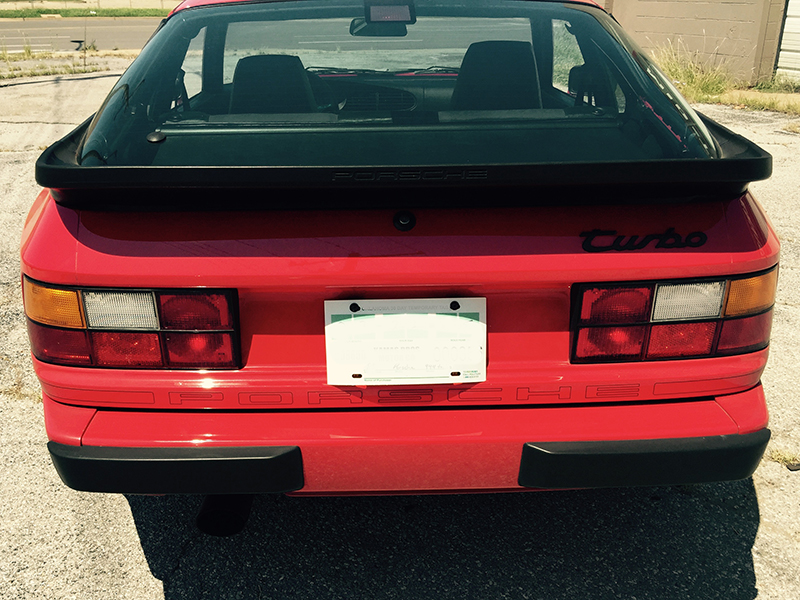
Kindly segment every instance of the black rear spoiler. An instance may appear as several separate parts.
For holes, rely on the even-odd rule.
[[[57,203],[68,207],[98,210],[169,210],[270,209],[359,208],[445,206],[479,206],[487,203],[487,194],[464,194],[464,190],[502,190],[502,194],[490,194],[491,206],[623,202],[640,203],[662,199],[691,201],[740,195],[751,182],[768,178],[772,170],[772,155],[746,139],[702,115],[702,119],[720,148],[720,159],[666,159],[631,161],[497,165],[278,167],[250,166],[80,166],[77,153],[91,119],[45,150],[36,163],[36,181],[52,191]]]

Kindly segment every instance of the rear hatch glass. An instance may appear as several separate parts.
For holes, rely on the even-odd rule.
[[[585,183],[743,182],[769,175],[769,156],[745,141],[704,121],[686,104],[669,81],[602,10],[579,3],[521,2],[402,2],[389,6],[358,2],[335,3],[310,1],[215,5],[182,10],[170,17],[113,89],[93,119],[42,157],[37,174],[42,185],[58,188],[229,186],[240,187],[429,182],[456,184],[497,182],[542,185]],[[407,173],[397,170],[410,167],[424,169]]]

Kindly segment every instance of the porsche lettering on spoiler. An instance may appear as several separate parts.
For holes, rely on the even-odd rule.
[[[415,181],[435,181],[484,180],[488,179],[488,171],[479,169],[404,169],[400,170],[384,169],[367,170],[359,169],[360,170],[338,171],[334,172],[332,181],[337,182],[382,182]]]

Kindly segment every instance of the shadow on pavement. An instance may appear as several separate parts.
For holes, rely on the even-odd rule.
[[[757,595],[751,550],[759,524],[759,511],[752,479],[739,482],[703,486],[486,495],[322,498],[257,497],[248,526],[241,534],[227,538],[209,537],[194,529],[193,521],[201,497],[127,497],[152,575],[163,581],[165,599],[202,598],[388,598],[437,599],[555,598],[702,599],[751,600]]]

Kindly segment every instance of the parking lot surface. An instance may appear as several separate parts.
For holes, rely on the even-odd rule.
[[[12,81],[0,87],[0,405],[0,599],[33,599],[332,598],[489,598],[800,599],[800,474],[766,458],[751,480],[714,485],[493,495],[350,498],[258,497],[246,531],[231,538],[212,538],[199,533],[191,523],[200,497],[142,497],[79,493],[63,486],[48,459],[39,392],[29,359],[19,285],[18,245],[27,210],[38,191],[32,165],[43,148],[65,134],[96,110],[118,73]],[[788,116],[704,105],[699,109],[767,149],[774,157],[775,176],[752,186],[783,241],[781,268],[769,364],[763,378],[771,413],[771,453],[800,456],[800,416],[795,399],[800,346],[800,171],[796,167],[800,135],[786,131]]]

